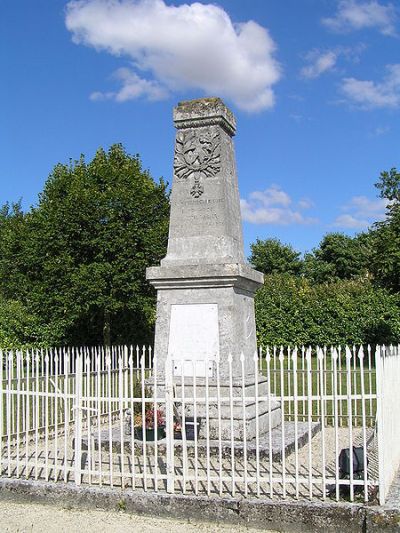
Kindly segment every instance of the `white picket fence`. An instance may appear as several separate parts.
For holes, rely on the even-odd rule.
[[[0,352],[0,475],[9,477],[116,487],[137,490],[214,495],[295,499],[385,501],[393,476],[400,464],[400,424],[398,420],[400,361],[399,347],[355,348],[273,348],[261,350],[249,361],[241,354],[231,354],[226,362],[218,359],[181,363],[179,376],[173,358],[160,362],[151,354],[151,348],[119,346],[110,348],[83,348]],[[338,462],[341,450],[359,448],[365,467],[360,473],[350,460],[348,475],[343,476]],[[189,377],[182,374],[189,363],[193,367]],[[278,401],[280,408],[274,415],[273,407]]]

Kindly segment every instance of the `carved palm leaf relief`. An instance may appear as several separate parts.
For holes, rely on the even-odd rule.
[[[215,177],[220,170],[221,166],[220,153],[220,136],[218,132],[214,133],[208,132],[199,135],[193,132],[179,132],[176,139],[174,163],[174,172],[178,179],[182,180],[186,180],[193,177],[194,183],[190,192],[193,197],[197,198],[203,194],[204,188],[202,183],[204,178]]]

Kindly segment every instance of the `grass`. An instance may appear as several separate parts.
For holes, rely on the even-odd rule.
[[[60,426],[74,419],[75,394],[76,380],[75,375],[61,375],[56,378],[50,375],[48,380],[43,376],[30,378],[15,379],[11,380],[11,390],[21,390],[21,394],[9,394],[3,391],[1,409],[3,422],[2,426],[3,436],[39,429],[54,428],[56,424]],[[109,376],[107,372],[100,373],[100,381],[95,373],[90,375],[88,380],[83,373],[82,387],[83,407],[91,409],[92,414],[97,415],[93,409],[100,407],[100,414],[105,414],[111,411],[115,412],[119,410],[119,395],[120,387],[118,371],[112,371]],[[141,371],[133,371],[131,383],[129,372],[123,372],[123,385],[126,389],[126,398],[141,398]],[[86,400],[86,396],[96,398],[98,393],[100,401]],[[8,388],[8,382],[3,380],[3,389]],[[146,379],[151,375],[147,370],[144,375]],[[107,397],[111,391],[111,402]]]
[[[289,362],[287,356],[281,363],[278,359],[270,364],[271,392],[283,400],[285,414],[289,420],[294,418],[294,402],[291,398],[295,392],[295,387],[297,383],[298,413],[301,420],[306,420],[311,406],[312,420],[319,420],[324,411],[326,425],[334,425],[335,404],[339,425],[347,425],[349,421],[349,413],[351,412],[353,419],[353,425],[361,425],[363,413],[368,425],[374,425],[376,413],[376,398],[361,398],[362,382],[362,376],[364,383],[364,394],[370,396],[376,396],[376,376],[375,367],[366,365],[361,372],[358,359],[355,366],[353,359],[347,371],[345,360],[341,365],[337,364],[336,381],[335,386],[333,361],[328,357],[323,367],[316,357],[311,358],[310,368],[308,371],[306,361],[300,357],[296,358],[297,372],[293,371],[293,361]],[[266,364],[263,360],[262,374],[266,375]],[[307,398],[311,391],[311,403]]]

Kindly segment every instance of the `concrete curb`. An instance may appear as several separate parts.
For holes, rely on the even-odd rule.
[[[346,533],[382,532],[389,533],[400,532],[400,510],[378,506],[372,507],[356,504],[330,502],[326,503],[296,502],[225,498],[212,498],[184,495],[173,495],[137,492],[100,487],[79,487],[67,484],[9,479],[0,479],[0,499],[56,505],[65,508],[91,509],[98,508],[158,517],[211,522],[221,522],[284,532],[306,533],[347,531]]]

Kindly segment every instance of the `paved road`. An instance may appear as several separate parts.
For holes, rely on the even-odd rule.
[[[37,533],[125,533],[129,531],[135,532],[156,533],[160,532],[165,533],[234,533],[255,532],[259,530],[221,524],[209,524],[160,519],[99,510],[71,510],[36,504],[24,504],[7,501],[0,501],[0,532]],[[264,533],[274,533],[264,530]]]

